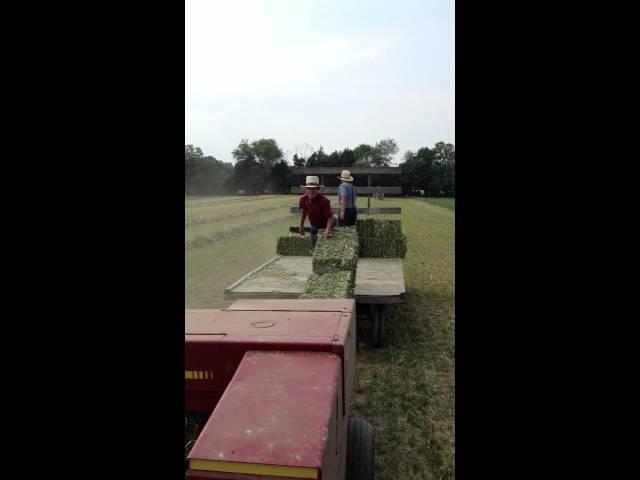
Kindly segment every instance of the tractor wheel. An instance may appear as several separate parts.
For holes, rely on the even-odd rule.
[[[374,428],[364,419],[356,418],[349,418],[347,437],[346,480],[374,480],[375,434]]]

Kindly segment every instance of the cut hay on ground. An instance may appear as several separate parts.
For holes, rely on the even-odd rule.
[[[189,249],[208,245],[225,238],[236,236],[248,233],[254,230],[271,225],[285,219],[289,219],[290,215],[286,215],[281,217],[267,219],[260,222],[248,223],[250,224],[236,226],[225,230],[214,231],[207,234],[199,234],[194,237],[185,240],[185,248]]]
[[[267,207],[263,207],[250,210],[246,212],[228,212],[224,214],[213,216],[204,217],[200,216],[188,216],[185,219],[185,228],[194,225],[198,225],[218,222],[226,220],[235,219],[241,217],[253,215],[257,213],[263,213],[283,208],[288,206],[288,204],[283,204]]]
[[[195,201],[191,203],[186,203],[184,208],[196,208],[205,207],[211,205],[218,205],[230,203],[233,204],[241,204],[245,202],[250,202],[258,200],[262,201],[280,197],[277,195],[262,195],[260,196],[256,196],[238,197],[238,196],[214,198],[210,200]]]

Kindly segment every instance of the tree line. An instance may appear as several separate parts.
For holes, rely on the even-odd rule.
[[[291,165],[274,139],[244,140],[231,152],[236,164],[221,161],[212,156],[205,156],[200,148],[185,144],[185,195],[196,195],[245,193],[252,195],[266,193],[289,193],[291,185],[299,184],[305,178],[293,174],[292,167],[348,167],[360,166],[383,167],[390,166],[393,158],[399,151],[395,139],[382,139],[374,145],[361,144],[353,149],[348,148],[328,154],[321,148],[305,156],[296,152],[293,156]],[[407,151],[399,165],[402,169],[402,175],[396,176],[372,175],[372,185],[389,186],[402,186],[404,195],[423,193],[428,196],[455,196],[455,146],[449,143],[438,142],[432,148],[422,147],[415,152]],[[367,177],[354,175],[354,185],[367,185]],[[330,176],[324,176],[325,185],[337,185],[339,180]]]

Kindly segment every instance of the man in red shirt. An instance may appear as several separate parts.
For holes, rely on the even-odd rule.
[[[317,176],[306,176],[306,185],[301,186],[305,188],[305,194],[299,197],[299,207],[301,210],[301,218],[299,231],[300,235],[304,236],[304,222],[308,215],[311,226],[311,237],[312,245],[314,248],[317,240],[317,233],[319,229],[324,228],[326,237],[331,237],[333,226],[335,221],[329,199],[319,192],[319,180]]]

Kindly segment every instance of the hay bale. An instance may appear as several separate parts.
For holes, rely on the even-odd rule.
[[[357,230],[355,226],[351,227],[341,227],[333,229],[333,236],[329,238],[324,237],[324,230],[319,230],[318,239],[313,254],[312,267],[313,273],[320,274],[324,274],[339,271],[349,271],[355,274],[359,252],[359,246]]]
[[[407,240],[406,235],[402,233],[401,226],[401,220],[394,216],[363,216],[363,218],[358,218],[357,223],[360,257],[387,258],[404,258],[407,250]]]
[[[407,248],[407,239],[405,234],[401,234],[399,238],[391,240],[387,240],[378,238],[366,237],[360,237],[359,239],[360,257],[383,258],[403,258],[406,256]]]
[[[279,236],[277,244],[277,254],[281,255],[296,256],[312,256],[312,251],[309,237],[303,237],[298,234],[288,234],[290,235]]]
[[[393,239],[398,238],[402,234],[401,227],[401,220],[396,217],[384,216],[380,217],[364,216],[356,220],[356,224],[358,235],[362,237],[373,237],[387,239]]]
[[[350,271],[336,271],[336,272],[321,274],[313,274],[308,278],[304,293],[300,297],[301,299],[308,298],[353,298],[353,294],[355,279],[354,273]]]
[[[365,237],[360,239],[359,249],[361,257],[365,257],[378,258],[382,257],[383,242],[378,239],[370,237]]]

